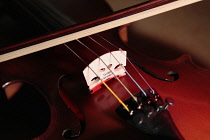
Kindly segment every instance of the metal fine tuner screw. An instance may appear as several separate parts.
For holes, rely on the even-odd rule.
[[[176,103],[175,102],[172,98],[168,97],[165,99],[166,106],[165,104],[164,109],[167,109],[169,107],[167,106],[172,106]]]

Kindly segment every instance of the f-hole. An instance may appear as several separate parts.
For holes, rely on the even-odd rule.
[[[47,101],[45,99],[42,95],[41,92],[30,84],[20,81],[13,81],[8,83],[4,84],[0,90],[0,125],[0,139],[6,139],[4,140],[15,139],[30,140],[39,136],[46,131],[50,123],[50,108]]]

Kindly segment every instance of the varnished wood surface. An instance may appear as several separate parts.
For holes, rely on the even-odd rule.
[[[137,131],[129,126],[115,114],[114,110],[119,104],[109,93],[104,87],[102,89],[92,96],[87,94],[89,93],[82,75],[82,71],[85,65],[81,62],[63,46],[61,45],[50,49],[4,62],[0,64],[0,69],[1,85],[2,85],[9,81],[18,80],[28,81],[40,89],[41,93],[48,103],[50,107],[51,119],[49,127],[43,134],[33,139],[40,140],[54,140],[63,140],[62,133],[64,129],[78,129],[78,120],[61,98],[59,92],[58,84],[60,76],[67,74],[72,78],[68,79],[61,84],[64,84],[70,99],[73,99],[80,108],[84,115],[87,122],[86,130],[82,136],[77,139],[115,139],[119,138],[140,139],[138,138],[149,139],[148,137]],[[176,102],[174,107],[168,108],[177,126],[185,138],[186,139],[205,139],[209,137],[209,123],[208,119],[210,115],[208,111],[209,106],[208,101],[210,92],[208,88],[210,76],[209,70],[201,68],[193,63],[190,57],[186,55],[171,61],[164,61],[154,60],[145,56],[140,53],[134,52],[131,49],[128,54],[148,69],[159,75],[165,77],[167,72],[171,70],[178,72],[180,75],[180,80],[173,82],[164,82],[153,78],[144,73],[142,73],[148,81],[159,93],[164,98],[169,96],[174,98]],[[74,41],[67,44],[81,54],[88,62],[92,61],[95,57],[84,49],[81,45]],[[123,100],[128,98],[128,96],[119,84],[114,79],[109,82],[109,85],[116,90],[119,95]],[[127,48],[120,43],[113,32],[103,35],[120,48]],[[129,78],[127,76],[120,78],[133,93],[139,92],[138,90],[131,82]],[[97,45],[86,38],[87,39],[81,39],[101,55],[105,52]],[[129,64],[126,69],[130,70],[132,75],[137,76]],[[147,88],[140,78],[136,78],[143,88]],[[104,42],[103,43],[106,47],[114,50],[111,46]],[[26,135],[21,135],[19,139],[24,139]]]
[[[62,100],[59,94],[58,83],[59,77],[67,73],[72,78],[68,78],[61,84],[64,84],[69,98],[77,104],[84,115],[87,125],[83,135],[77,139],[89,139],[126,138],[138,139],[141,138],[149,139],[148,137],[143,135],[130,127],[122,120],[117,115],[114,110],[119,104],[104,87],[93,95],[88,95],[86,84],[82,75],[82,71],[85,65],[81,62],[63,46],[58,46],[53,49],[49,49],[45,51],[22,57],[7,62],[1,63],[1,80],[2,84],[8,81],[19,79],[32,82],[37,86],[42,89],[43,93],[42,93],[48,102],[51,110],[51,122],[47,130],[41,136],[35,139],[65,139],[61,136],[63,129],[78,127],[78,121]],[[205,138],[210,136],[206,133],[209,128],[208,121],[209,116],[208,109],[208,104],[209,92],[208,85],[210,77],[209,70],[202,69],[192,63],[188,56],[184,56],[173,61],[157,61],[146,57],[135,52],[129,51],[128,56],[132,56],[137,61],[148,69],[161,76],[165,77],[167,72],[171,70],[178,72],[180,76],[179,80],[172,82],[166,82],[158,80],[144,73],[142,73],[146,79],[158,92],[163,98],[170,96],[177,102],[174,107],[168,108],[178,128],[186,139],[197,138]],[[96,57],[84,50],[83,46],[77,42],[74,42],[66,44],[74,49],[89,61],[93,60]],[[114,80],[109,82],[110,87],[115,90],[121,99],[125,100],[129,96],[120,85]],[[120,78],[130,90],[134,93],[139,91],[126,75],[125,77]],[[103,53],[104,49],[95,49],[100,47],[87,39],[82,39],[83,42],[92,48],[98,53]],[[128,64],[127,68],[143,88],[147,88],[146,84],[140,79]],[[117,43],[115,39],[109,34],[104,37],[112,37],[108,39],[117,46],[122,48],[121,43]],[[103,44],[112,49],[114,48],[106,43]]]

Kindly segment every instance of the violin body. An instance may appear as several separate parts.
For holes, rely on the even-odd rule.
[[[41,90],[41,94],[45,99],[49,105],[50,111],[50,124],[43,134],[42,134],[34,139],[64,139],[62,136],[63,131],[67,129],[71,129],[77,132],[80,126],[77,116],[68,106],[67,100],[72,100],[76,105],[85,118],[86,124],[84,132],[78,139],[92,139],[123,138],[125,137],[135,139],[142,137],[149,139],[149,138],[136,129],[128,125],[115,111],[119,104],[104,86],[94,94],[90,94],[81,71],[86,67],[86,66],[75,57],[66,47],[61,45],[54,48],[43,51],[1,63],[1,83],[2,85],[9,81],[22,80],[30,82]],[[166,75],[164,74],[171,70],[176,71],[181,76],[176,82],[167,82],[156,79],[142,72],[142,74],[154,89],[156,89],[162,98],[173,97],[177,104],[169,109],[173,119],[181,133],[184,134],[185,138],[190,138],[190,132],[186,132],[185,128],[187,127],[186,120],[191,121],[196,124],[200,120],[199,117],[193,118],[189,117],[189,113],[192,117],[195,114],[203,118],[209,116],[205,105],[200,108],[197,107],[203,105],[208,99],[208,88],[207,90],[208,84],[209,71],[198,67],[193,64],[188,56],[184,56],[172,61],[160,61],[151,59],[136,53],[131,50],[127,52],[129,57],[130,56],[141,64],[152,70],[156,73]],[[116,80],[113,79],[108,83],[111,88],[117,90],[118,95],[123,101],[130,97]],[[104,37],[110,37],[110,42],[114,41],[117,46],[123,49],[125,48],[112,31],[108,31],[100,34]],[[130,89],[132,93],[138,93],[139,91],[126,75],[120,78],[125,85]],[[60,76],[68,74],[64,79],[60,81],[65,88],[66,96],[63,101],[59,93],[59,80]],[[91,61],[95,59],[96,57],[88,53],[82,49],[77,50],[81,53],[81,56],[86,57]],[[82,41],[92,48],[97,48],[99,46],[87,38],[82,39]],[[71,42],[67,45],[77,49],[83,47],[77,42]],[[143,88],[147,88],[140,78],[136,78]],[[106,43],[103,44],[108,48],[112,49],[114,48]],[[96,53],[103,54],[102,50],[96,49]],[[191,126],[189,129],[193,132],[197,130]],[[198,104],[192,107],[190,107],[194,103]],[[132,67],[126,67],[126,69],[132,69]],[[25,134],[21,137],[25,137],[29,134]],[[202,103],[197,101],[198,98]],[[205,110],[205,114],[201,112]],[[208,129],[207,124],[205,129]],[[135,73],[133,70],[131,74]],[[202,133],[207,136],[203,131]]]
[[[37,114],[29,121],[25,121],[17,113],[16,117],[20,117],[16,122],[9,119],[5,122],[2,117],[0,120],[5,124],[1,128],[0,137],[3,139],[18,139],[53,140],[62,140],[66,139],[63,133],[71,131],[71,135],[79,135],[76,139],[82,140],[91,139],[124,139],[126,138],[135,140],[140,139],[168,138],[168,137],[146,134],[130,125],[116,113],[116,109],[121,105],[112,95],[103,84],[99,90],[91,94],[86,83],[82,72],[87,66],[64,45],[60,45],[52,48],[24,56],[0,63],[0,73],[2,89],[1,90],[1,96],[5,96],[7,88],[17,83],[28,85],[32,85],[35,90],[42,98],[37,100],[33,97],[28,99],[25,95],[31,92],[24,93],[20,98],[13,96],[13,100],[5,98],[6,105],[2,104],[3,113],[15,116],[13,110],[19,110],[20,107],[24,109],[19,111],[26,114]],[[169,107],[166,113],[172,121],[176,124],[175,128],[179,130],[183,136],[177,137],[175,139],[181,138],[190,139],[203,139],[210,137],[207,130],[210,130],[208,119],[210,115],[208,111],[208,102],[210,90],[207,88],[210,81],[210,71],[199,67],[194,64],[189,56],[185,55],[175,60],[167,61],[163,61],[155,60],[136,52],[132,50],[132,46],[126,46],[121,42],[116,29],[103,32],[98,35],[92,35],[91,37],[111,51],[115,51],[116,47],[127,51],[128,56],[140,64],[161,77],[167,77],[166,73],[169,71],[176,71],[179,75],[179,79],[173,82],[162,81],[151,76],[145,73],[136,66],[138,70],[151,86],[158,92],[162,99],[168,97],[172,97],[176,103],[174,107]],[[65,43],[89,64],[98,57],[85,48],[82,44],[77,41]],[[119,83],[113,78],[106,82],[112,88],[123,102],[131,97]],[[79,39],[100,56],[108,52],[102,49],[100,45],[93,41],[88,37]],[[133,94],[139,93],[140,91],[127,75],[120,77],[120,79]],[[147,84],[139,77],[129,62],[125,67],[141,86],[144,90],[148,88]],[[43,102],[44,107],[43,112],[47,112],[42,114],[39,111],[42,105],[31,108],[30,103]],[[24,123],[29,123],[28,127],[21,127],[19,120]],[[16,129],[3,128],[8,123],[11,128],[15,126]],[[29,100],[28,105],[19,105],[24,103],[24,99]],[[105,38],[114,45],[114,46],[102,39],[101,37]],[[36,128],[29,129],[31,124]],[[8,107],[7,103],[14,106]],[[80,122],[85,120],[85,125]],[[43,126],[45,129],[38,129]],[[81,127],[85,128],[81,132]],[[43,120],[47,121],[44,125]],[[12,112],[8,111],[12,108]],[[36,119],[36,117],[44,119]],[[14,105],[10,102],[15,102]]]

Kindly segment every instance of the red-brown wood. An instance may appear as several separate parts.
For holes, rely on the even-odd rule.
[[[72,100],[79,108],[85,119],[86,123],[85,131],[78,139],[84,140],[87,139],[118,139],[116,138],[140,139],[149,138],[142,134],[142,133],[131,127],[116,114],[115,110],[119,105],[115,98],[110,94],[108,90],[104,87],[92,95],[89,95],[84,79],[82,75],[82,70],[87,66],[70,52],[65,46],[61,45],[51,49],[29,55],[5,62],[0,64],[1,76],[1,84],[14,80],[21,79],[32,83],[44,92],[41,92],[49,104],[51,111],[51,121],[47,130],[40,136],[34,139],[51,140],[60,140],[64,139],[61,134],[64,129],[78,129],[78,125],[79,123],[70,109],[69,109],[60,96],[58,86],[60,76],[68,74],[70,78],[66,78],[60,82],[64,87],[66,91],[66,96],[69,96],[64,100]],[[167,82],[158,80],[141,72],[151,86],[157,90],[160,95],[164,98],[168,96],[174,98],[176,103],[174,107],[169,107],[169,110],[177,126],[185,138],[186,139],[205,139],[210,136],[208,132],[209,128],[209,120],[210,115],[208,110],[209,88],[208,88],[210,76],[209,70],[204,69],[197,66],[191,61],[190,57],[186,55],[171,61],[160,61],[151,59],[130,50],[128,50],[128,56],[134,59],[139,63],[158,75],[165,77],[167,72],[172,70],[178,72],[181,78],[174,82]],[[67,44],[89,63],[96,58],[93,54],[89,53],[82,45],[75,41]],[[123,100],[127,99],[129,96],[117,81],[113,79],[107,83],[119,96]],[[123,49],[127,49],[118,39],[113,31],[108,31],[100,34],[106,38],[117,46]],[[88,38],[83,38],[82,41],[100,55],[106,52]],[[125,85],[134,93],[140,92],[131,81],[127,76],[125,76],[120,78]],[[137,75],[129,64],[125,67],[143,88],[147,88],[143,81]],[[91,37],[94,38],[105,46],[110,50],[116,50],[113,47],[101,39],[96,35]]]
[[[92,95],[88,94],[88,89],[85,83],[82,71],[86,66],[63,45],[52,48],[8,61],[0,64],[0,75],[1,79],[0,84],[3,85],[8,82],[16,80],[20,80],[27,81],[39,89],[39,94],[44,97],[50,108],[50,124],[44,133],[33,139],[38,140],[65,140],[62,136],[63,130],[72,129],[79,130],[79,121],[75,116],[79,115],[81,119],[85,119],[86,123],[85,131],[78,139],[84,140],[89,139],[147,139],[149,138],[130,126],[115,113],[115,110],[119,105],[115,98],[110,94],[108,90],[104,87]],[[170,107],[169,110],[178,128],[183,135],[185,139],[205,139],[209,137],[209,122],[210,114],[208,110],[209,106],[208,102],[210,89],[208,87],[210,80],[210,75],[209,70],[204,69],[197,66],[192,62],[190,57],[186,55],[171,61],[160,61],[151,59],[143,55],[130,50],[122,44],[114,31],[108,31],[100,34],[118,47],[128,50],[128,56],[133,58],[139,63],[158,75],[165,77],[167,72],[173,70],[180,74],[180,78],[174,82],[166,82],[158,80],[142,72],[141,72],[150,85],[157,90],[160,95],[164,98],[169,96],[174,98],[176,103],[174,107]],[[129,12],[122,11],[109,17],[100,19],[78,26],[61,31],[9,47],[8,49],[2,50],[2,53],[18,48],[24,47],[30,44],[33,44],[79,30],[97,25],[100,23],[122,17],[133,13],[135,8]],[[73,49],[85,60],[89,63],[97,57],[89,52],[80,44],[76,41],[66,43]],[[108,82],[110,86],[119,96],[123,100],[130,98],[118,82],[114,79]],[[106,51],[102,49],[88,38],[83,38],[82,41],[100,55],[104,54]],[[127,87],[134,93],[140,92],[127,76],[120,78]],[[126,68],[143,88],[147,88],[146,84],[140,79],[129,64]],[[11,137],[7,139],[29,139],[30,134],[22,134],[17,136],[9,131],[7,132]],[[70,100],[78,106],[79,113],[75,115],[67,106]],[[101,39],[97,35],[93,35],[96,40],[111,50],[117,50]],[[59,80],[62,75],[67,75],[60,83],[64,87],[65,91],[64,96],[60,97]],[[143,9],[140,5],[136,11]],[[4,87],[2,87],[1,91],[4,91]],[[151,8],[148,4],[147,8]],[[166,1],[163,2],[169,2],[172,0]],[[3,136],[0,131],[0,136]]]

